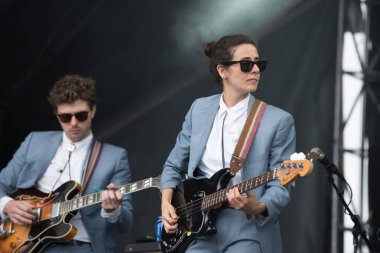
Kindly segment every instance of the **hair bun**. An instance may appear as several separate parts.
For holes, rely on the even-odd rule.
[[[210,41],[212,42],[205,43],[203,47],[204,53],[204,54],[210,58],[211,58],[214,48],[214,47],[216,43],[215,41]]]

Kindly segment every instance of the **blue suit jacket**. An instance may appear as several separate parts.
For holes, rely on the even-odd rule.
[[[161,189],[170,188],[175,188],[180,185],[183,174],[187,174],[192,178],[205,149],[207,141],[213,125],[214,119],[219,108],[220,94],[204,98],[197,99],[192,105],[185,118],[182,129],[177,138],[176,144],[165,163],[161,179]],[[244,181],[262,174],[271,169],[279,167],[282,161],[290,159],[290,155],[295,152],[295,131],[293,117],[285,111],[268,104],[263,116],[242,170],[242,180]],[[280,230],[278,220],[279,215],[290,199],[290,188],[295,185],[287,187],[283,187],[278,180],[274,180],[263,186],[257,188],[253,191],[259,201],[265,204],[269,213],[268,217],[256,216],[252,219],[252,225],[255,225],[258,232],[258,239],[264,252],[270,252],[277,253],[282,251]],[[236,241],[239,241],[239,224],[235,224],[232,228],[231,233],[236,229]],[[255,99],[251,94],[248,111]]]
[[[0,173],[0,197],[12,194],[16,189],[26,189],[34,187],[39,178],[44,174],[55,154],[58,147],[62,140],[62,131],[52,131],[50,132],[33,132],[29,134],[14,155],[12,159],[8,164]],[[97,204],[81,209],[80,210],[84,224],[92,240],[94,251],[98,253],[110,252],[114,252],[116,245],[117,232],[127,232],[130,228],[133,220],[131,198],[127,195],[122,202],[120,220],[116,223],[111,223],[100,216],[101,205]],[[131,173],[129,168],[127,154],[126,150],[109,144],[104,144],[102,152],[97,166],[86,190],[82,195],[87,195],[95,192],[97,188],[105,189],[108,184],[112,182],[119,186],[129,183],[131,179]]]

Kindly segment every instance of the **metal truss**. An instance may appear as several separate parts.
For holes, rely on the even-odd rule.
[[[368,200],[368,143],[365,122],[367,100],[370,100],[380,116],[380,106],[379,99],[369,84],[380,81],[380,75],[374,68],[380,57],[380,48],[368,62],[368,55],[372,47],[370,35],[370,22],[372,6],[379,3],[374,1],[339,0],[339,9],[337,59],[335,97],[334,142],[334,163],[342,170],[345,177],[352,188],[352,211],[357,214],[364,226],[369,219]],[[338,197],[333,192],[332,204],[331,253],[354,252],[355,248],[360,252],[370,252],[364,243],[359,244],[357,248],[353,246],[352,229],[353,225],[349,216],[345,215]],[[345,198],[348,202],[351,196],[349,192],[345,192]]]

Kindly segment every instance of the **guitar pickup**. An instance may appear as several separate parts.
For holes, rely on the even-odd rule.
[[[37,219],[37,221],[40,221],[41,213],[41,208],[34,208],[33,210],[32,208],[32,213],[36,215]]]

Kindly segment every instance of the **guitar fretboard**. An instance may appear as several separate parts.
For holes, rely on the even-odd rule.
[[[238,187],[240,193],[243,193],[258,187],[265,184],[270,181],[274,180],[276,178],[276,174],[279,169],[277,167],[276,169],[246,181],[240,183],[231,187],[226,188],[218,191],[214,193],[208,195],[203,198],[201,209],[204,210],[209,209],[209,208],[227,201],[227,197],[226,194],[229,190],[233,188]]]
[[[58,203],[53,204],[52,217],[57,216],[69,212],[101,202],[101,191],[96,193],[90,194],[85,196],[74,198],[73,199]],[[159,188],[160,180],[160,176],[155,178],[149,178],[125,185],[118,188],[123,195],[123,196],[128,194],[152,187],[156,187]]]

